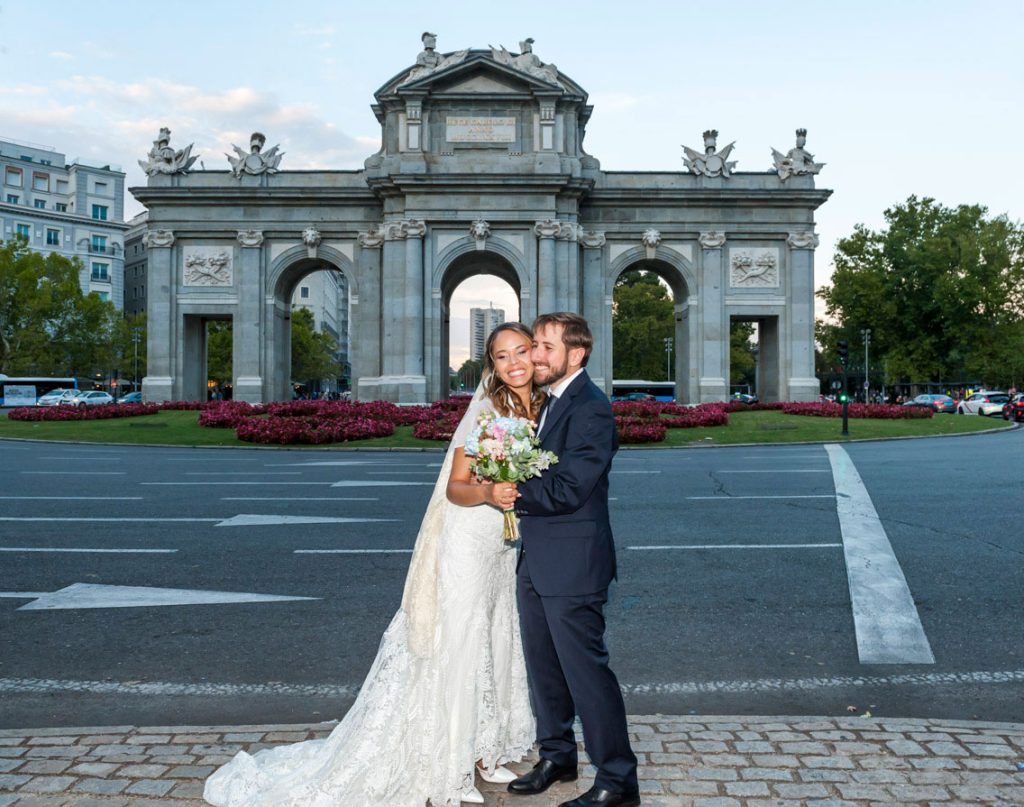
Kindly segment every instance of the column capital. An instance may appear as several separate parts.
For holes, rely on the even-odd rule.
[[[720,249],[726,242],[726,234],[720,231],[712,230],[699,233],[699,242],[702,248],[707,250]]]
[[[385,234],[382,226],[378,225],[373,227],[367,232],[358,233],[358,240],[359,246],[365,249],[379,249],[382,245],[385,239]]]
[[[535,235],[541,239],[553,239],[558,237],[562,231],[562,223],[554,219],[549,219],[535,222],[534,231]]]
[[[426,233],[426,224],[424,220],[407,219],[403,223],[407,239],[408,238],[423,238]]]
[[[586,249],[600,249],[606,244],[606,237],[604,232],[586,231],[581,229],[578,240],[580,244]]]
[[[819,244],[819,238],[812,230],[800,232],[790,232],[787,239],[787,243],[791,249],[815,249]]]
[[[264,241],[263,232],[255,229],[247,229],[245,230],[238,230],[236,235],[237,241],[242,248],[257,248],[261,247]]]
[[[172,230],[164,229],[158,229],[154,230],[148,230],[143,237],[143,242],[147,249],[162,248],[168,248],[172,247],[175,241],[175,236]]]

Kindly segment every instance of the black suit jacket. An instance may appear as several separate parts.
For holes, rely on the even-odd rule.
[[[541,596],[573,596],[590,594],[605,590],[616,575],[616,557],[608,510],[608,474],[619,443],[609,399],[583,371],[567,388],[559,400],[552,400],[541,437],[541,447],[556,453],[560,461],[542,474],[519,485],[521,495],[515,508],[520,518],[524,554],[520,562],[526,564],[533,586]]]

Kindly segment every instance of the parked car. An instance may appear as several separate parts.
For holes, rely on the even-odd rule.
[[[141,392],[135,391],[127,394],[120,398],[118,402],[121,404],[142,403],[143,401]]]
[[[758,402],[759,400],[757,395],[746,394],[742,393],[734,393],[731,398],[731,400],[750,405]]]
[[[92,406],[110,404],[114,402],[113,397],[108,393],[97,390],[82,391],[71,399],[70,404],[76,406]]]
[[[74,397],[78,395],[80,391],[71,389],[54,389],[40,397],[36,402],[36,406],[41,406],[46,407],[66,404],[70,404]]]
[[[904,406],[926,407],[931,408],[937,413],[947,413],[952,414],[957,411],[957,402],[952,398],[943,394],[921,394],[914,398],[905,402]]]
[[[1003,406],[1009,399],[1008,393],[1000,391],[988,390],[982,390],[971,395],[957,405],[957,414],[977,414],[983,416],[1001,415]]]
[[[1016,422],[1024,422],[1024,393],[1017,393],[1003,405],[1002,415],[1005,420],[1013,420]]]

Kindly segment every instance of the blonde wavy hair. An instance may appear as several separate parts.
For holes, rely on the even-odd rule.
[[[494,406],[499,415],[521,417],[534,419],[546,398],[546,393],[537,385],[531,386],[529,413],[519,397],[500,377],[495,369],[492,353],[493,344],[498,335],[505,331],[514,331],[526,338],[529,343],[533,343],[533,332],[529,327],[519,322],[507,322],[500,325],[492,331],[486,342],[484,356],[484,391]]]

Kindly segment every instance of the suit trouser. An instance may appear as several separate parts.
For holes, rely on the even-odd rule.
[[[630,748],[624,703],[617,679],[608,665],[608,655],[604,640],[605,623],[602,609],[607,599],[607,590],[583,596],[541,596],[534,590],[524,555],[517,571],[517,591],[525,657],[537,727],[540,756],[560,766],[576,767],[578,759],[573,723],[577,712],[582,723],[585,748],[597,771],[595,786],[617,792],[634,792],[638,790],[637,759]]]

